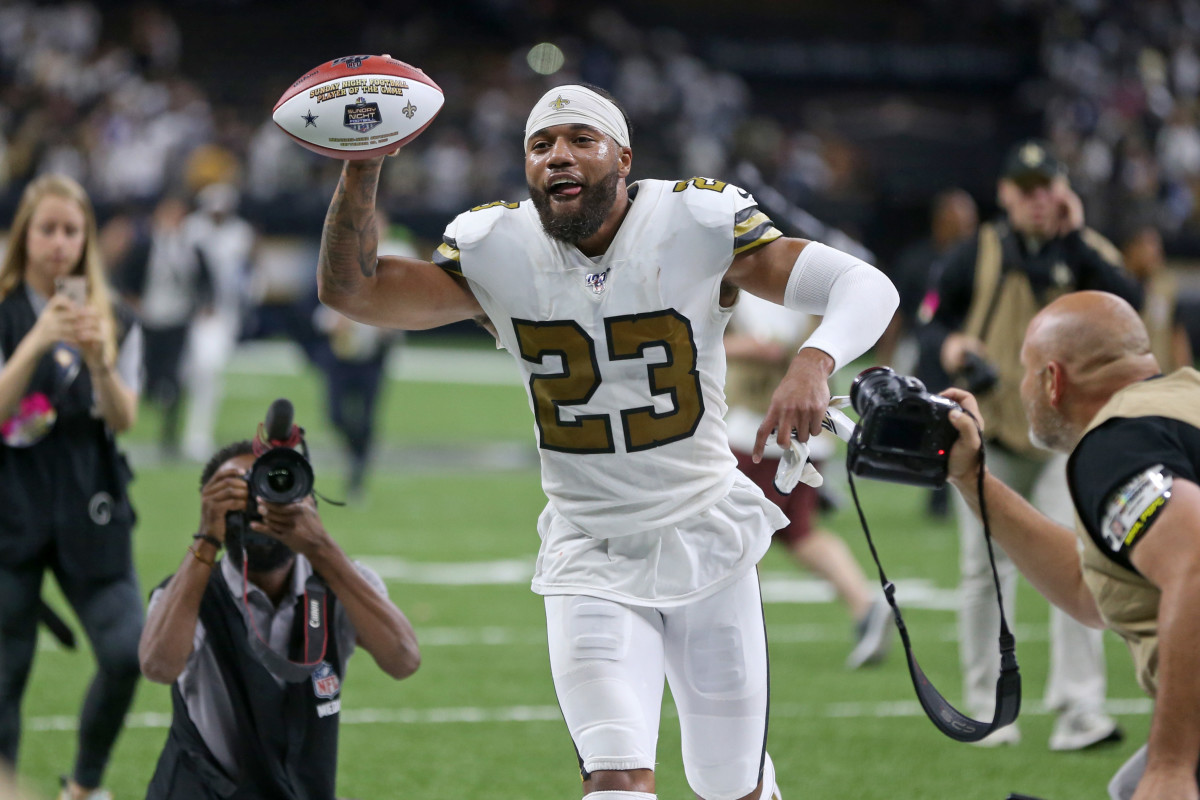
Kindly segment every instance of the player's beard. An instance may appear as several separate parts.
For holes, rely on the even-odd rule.
[[[582,188],[578,209],[573,211],[556,209],[548,193],[532,185],[529,186],[532,202],[537,210],[544,230],[550,237],[575,246],[594,235],[601,227],[615,203],[619,176],[618,170],[614,168],[612,172],[599,181]]]

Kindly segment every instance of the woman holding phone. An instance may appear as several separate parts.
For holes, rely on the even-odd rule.
[[[20,733],[20,703],[34,655],[42,578],[51,569],[89,638],[99,666],[80,712],[78,751],[72,776],[64,778],[60,799],[112,797],[98,788],[110,753],[131,702],[139,675],[137,648],[144,615],[131,555],[131,534],[135,516],[125,488],[132,476],[115,443],[115,434],[127,430],[136,419],[142,335],[131,314],[112,300],[98,249],[94,212],[84,189],[68,177],[47,174],[26,187],[11,227],[7,250],[0,271],[0,757],[15,765]]]

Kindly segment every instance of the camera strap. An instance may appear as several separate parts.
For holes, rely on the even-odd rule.
[[[299,683],[309,679],[323,661],[326,652],[329,626],[327,617],[328,605],[328,588],[323,580],[314,572],[306,580],[302,607],[296,611],[306,616],[303,627],[304,635],[304,661],[294,662],[274,651],[262,637],[249,607],[248,598],[248,578],[246,565],[243,557],[243,603],[249,623],[247,637],[252,652],[271,673],[289,683]]]
[[[923,672],[912,649],[910,637],[895,597],[895,586],[886,576],[871,536],[856,490],[852,471],[847,470],[847,477],[857,512],[873,558],[876,564],[885,596],[892,609],[905,652],[909,671],[917,696],[926,714],[936,727],[948,737],[960,742],[977,742],[996,730],[1015,721],[1019,713],[1021,696],[1021,682],[1015,651],[1015,640],[1006,619],[983,491],[985,455],[981,437],[979,457],[978,490],[986,544],[1000,611],[999,641],[1000,659],[1000,673],[996,686],[994,713],[991,722],[975,720],[962,713],[947,701]]]

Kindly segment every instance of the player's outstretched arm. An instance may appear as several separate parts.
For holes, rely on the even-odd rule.
[[[342,175],[329,207],[322,233],[317,279],[319,296],[322,303],[357,321],[381,327],[412,329],[425,329],[479,316],[483,311],[466,285],[426,260],[377,255],[378,235],[375,219],[376,194],[383,157],[345,163]]]
[[[780,447],[786,447],[793,429],[801,441],[819,432],[829,398],[827,379],[833,371],[862,354],[877,341],[889,323],[898,304],[898,294],[888,278],[872,266],[825,245],[800,239],[780,238],[771,243],[736,256],[725,275],[725,281],[758,296],[796,311],[823,316],[823,321],[799,351],[775,394],[758,434],[753,455],[756,461],[760,458],[767,438],[773,434]]]

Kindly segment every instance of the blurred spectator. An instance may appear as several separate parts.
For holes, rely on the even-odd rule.
[[[962,189],[950,189],[939,194],[933,201],[930,236],[907,247],[898,257],[893,276],[900,298],[900,304],[891,324],[875,349],[880,363],[893,365],[900,373],[911,373],[925,384],[928,390],[938,392],[950,385],[950,380],[941,365],[940,354],[933,348],[924,345],[916,332],[930,321],[936,308],[936,265],[954,247],[975,234],[978,227],[978,210],[972,197]],[[946,486],[930,490],[928,495],[927,512],[933,517],[944,517],[949,511],[949,497]]]
[[[1178,317],[1178,288],[1176,280],[1164,263],[1161,234],[1154,227],[1146,225],[1138,229],[1125,239],[1122,250],[1126,268],[1141,282],[1145,295],[1141,315],[1150,336],[1152,351],[1165,374],[1180,367],[1193,365],[1193,358],[1187,330]]]
[[[115,440],[137,420],[142,334],[130,311],[111,299],[97,244],[97,229],[91,202],[79,185],[65,176],[46,175],[27,186],[13,221],[13,239],[0,268],[0,431],[0,760],[15,765],[20,737],[20,711],[38,640],[39,603],[44,575],[50,570],[84,627],[98,664],[80,713],[78,750],[72,775],[64,778],[59,800],[111,800],[111,794],[99,787],[135,691],[139,675],[136,647],[142,627],[142,605],[132,557],[132,529],[136,518],[126,489],[133,475]]]
[[[203,462],[215,449],[215,425],[223,391],[222,373],[242,330],[246,292],[256,239],[253,227],[237,214],[240,193],[233,185],[219,183],[206,186],[196,195],[198,209],[185,220],[185,237],[201,255],[213,283],[211,306],[201,311],[192,324],[185,362],[188,366],[186,384],[189,403],[183,438],[183,452],[190,459]]]
[[[179,428],[182,398],[182,362],[192,322],[199,310],[210,305],[215,282],[193,239],[184,224],[189,209],[183,200],[175,196],[167,196],[157,204],[150,221],[150,227],[132,249],[118,276],[118,283],[130,303],[139,313],[145,335],[145,369],[147,396],[161,407],[163,416],[159,445],[165,457],[176,457],[179,453]]]
[[[962,189],[954,188],[942,192],[935,197],[932,206],[930,235],[904,249],[898,257],[891,276],[901,297],[895,318],[875,349],[880,363],[894,365],[900,373],[914,371],[910,359],[904,359],[905,363],[896,364],[897,350],[903,340],[908,339],[915,349],[914,331],[929,320],[933,310],[924,304],[929,293],[934,265],[954,246],[975,234],[978,226],[978,211],[972,196]],[[939,391],[950,383],[937,361],[936,354],[933,358],[917,357],[916,376],[924,382],[930,391]]]

